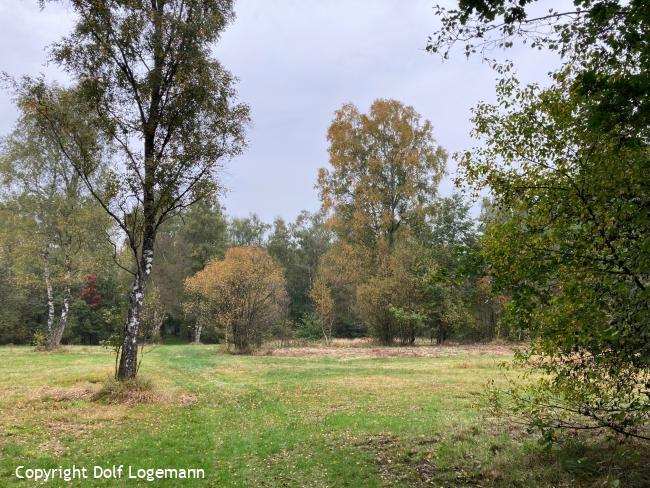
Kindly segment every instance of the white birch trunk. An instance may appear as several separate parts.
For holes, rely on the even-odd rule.
[[[143,303],[145,290],[148,279],[151,272],[153,260],[153,248],[143,250],[142,262],[135,277],[132,289],[129,298],[129,306],[121,351],[117,377],[122,380],[136,377],[138,366],[137,358],[138,352],[138,334],[140,323],[140,315]]]
[[[48,342],[51,341],[53,329],[55,312],[53,292],[50,276],[49,249],[49,244],[43,253],[44,265],[44,278],[47,294],[48,313],[47,322],[47,332]]]
[[[64,288],[62,306],[58,324],[56,328],[51,330],[49,337],[49,348],[52,349],[56,348],[60,345],[65,329],[69,315],[70,302],[71,296],[70,282],[71,278],[71,271],[70,260],[68,256],[66,256],[64,264],[65,273],[64,276],[65,284]],[[54,313],[54,307],[52,307],[52,313]]]
[[[195,328],[194,339],[194,343],[196,344],[200,344],[200,342],[203,326],[199,320],[196,324]]]

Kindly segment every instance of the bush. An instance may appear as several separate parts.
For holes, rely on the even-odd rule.
[[[295,337],[303,339],[314,340],[322,339],[324,337],[319,319],[314,313],[309,313],[304,315],[296,325]]]
[[[274,325],[286,320],[288,301],[284,272],[264,249],[251,246],[243,246],[228,249],[223,260],[211,260],[205,268],[186,280],[185,284],[188,297],[185,308],[188,315],[193,316],[196,322],[195,342],[199,342],[202,329],[211,324],[219,324],[223,329],[225,342],[234,344],[237,352],[247,352],[251,349],[259,346],[270,334]]]
[[[40,330],[36,330],[33,335],[31,342],[35,349],[35,350],[39,351],[46,350],[48,346],[48,336],[44,331]]]
[[[335,337],[352,339],[366,337],[368,336],[368,330],[367,326],[363,323],[358,321],[349,320],[345,320],[335,325]]]

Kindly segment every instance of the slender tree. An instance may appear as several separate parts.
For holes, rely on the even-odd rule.
[[[334,324],[336,317],[334,313],[335,306],[331,291],[323,281],[318,281],[311,290],[310,297],[313,300],[315,309],[319,319],[322,333],[326,343],[327,343],[332,339]]]
[[[34,109],[40,114],[44,127],[56,135],[88,189],[119,226],[133,255],[133,281],[129,297],[128,317],[124,329],[118,375],[120,379],[135,377],[137,370],[137,339],[145,288],[152,268],[157,230],[165,221],[186,207],[219,190],[217,173],[223,161],[241,152],[245,141],[243,129],[248,119],[248,107],[234,103],[233,77],[210,54],[221,33],[234,16],[231,0],[113,0],[106,2],[71,0],[70,4],[78,20],[72,33],[53,46],[52,56],[78,83],[76,99],[67,104],[55,103],[51,92],[32,80],[26,80],[23,86],[32,96]],[[112,167],[108,182],[99,186],[86,159],[86,140],[79,134],[90,121],[112,147],[109,155]],[[93,120],[80,122],[74,113],[75,102],[93,109]]]

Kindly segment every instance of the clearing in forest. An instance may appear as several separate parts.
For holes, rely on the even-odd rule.
[[[263,350],[267,355],[246,356],[225,354],[215,346],[173,345],[158,346],[145,355],[141,375],[144,379],[141,395],[118,402],[97,394],[113,371],[114,356],[100,347],[69,346],[56,353],[35,353],[30,347],[0,347],[0,485],[32,486],[16,479],[15,470],[18,465],[42,468],[125,465],[134,468],[204,468],[205,480],[156,480],[155,486],[569,486],[589,486],[636,472],[625,486],[644,486],[643,459],[623,453],[618,458],[637,465],[633,471],[611,463],[611,451],[588,449],[577,440],[546,452],[520,428],[495,421],[480,412],[486,381],[504,382],[507,374],[498,364],[511,356],[504,346],[435,346],[389,349],[338,343],[331,346]],[[90,478],[78,486],[153,485],[142,479],[111,481]],[[44,486],[70,486],[57,479]]]

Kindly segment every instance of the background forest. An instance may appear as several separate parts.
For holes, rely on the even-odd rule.
[[[255,213],[245,217],[228,217],[217,201],[194,205],[165,224],[157,239],[157,256],[145,298],[144,320],[159,340],[169,338],[210,343],[224,341],[224,330],[216,314],[207,321],[192,308],[192,290],[186,287],[186,279],[200,271],[213,259],[223,259],[228,249],[252,245],[264,249],[281,269],[287,292],[286,310],[264,330],[264,339],[330,339],[334,337],[375,337],[386,343],[410,344],[418,337],[437,342],[448,340],[465,341],[520,338],[496,324],[506,297],[492,295],[489,278],[482,267],[479,246],[483,227],[490,216],[489,202],[485,201],[480,222],[472,218],[469,204],[459,193],[449,197],[436,197],[436,182],[444,172],[445,156],[440,152],[431,181],[407,182],[402,185],[427,184],[430,197],[425,206],[409,208],[410,202],[397,202],[414,215],[387,224],[400,230],[375,229],[357,219],[347,224],[323,213],[302,212],[292,223],[279,218],[271,223],[262,222]],[[126,311],[129,274],[119,266],[129,266],[129,257],[112,224],[78,186],[66,189],[64,182],[73,172],[57,174],[58,168],[46,168],[33,159],[40,155],[12,152],[29,150],[17,134],[5,139],[2,170],[4,186],[2,206],[2,273],[0,284],[7,301],[0,311],[0,339],[2,343],[28,344],[47,332],[48,321],[59,324],[65,300],[69,313],[62,337],[62,343],[98,345],[121,329]],[[406,276],[420,295],[404,289],[404,303],[393,300],[382,310],[370,305],[393,287],[401,287]],[[392,255],[383,255],[378,243],[383,234],[395,233]],[[60,210],[62,204],[83,210],[85,217],[72,219]],[[392,259],[391,265],[378,265],[376,261],[352,262],[362,254],[367,257],[375,253],[371,260]],[[367,232],[368,241],[346,239],[346,234]],[[391,323],[381,324],[374,317],[374,313],[385,313]],[[357,285],[367,285],[358,298],[354,296]],[[386,275],[376,274],[381,267],[390,267]],[[385,202],[371,202],[381,211]],[[48,317],[50,302],[55,315]]]

